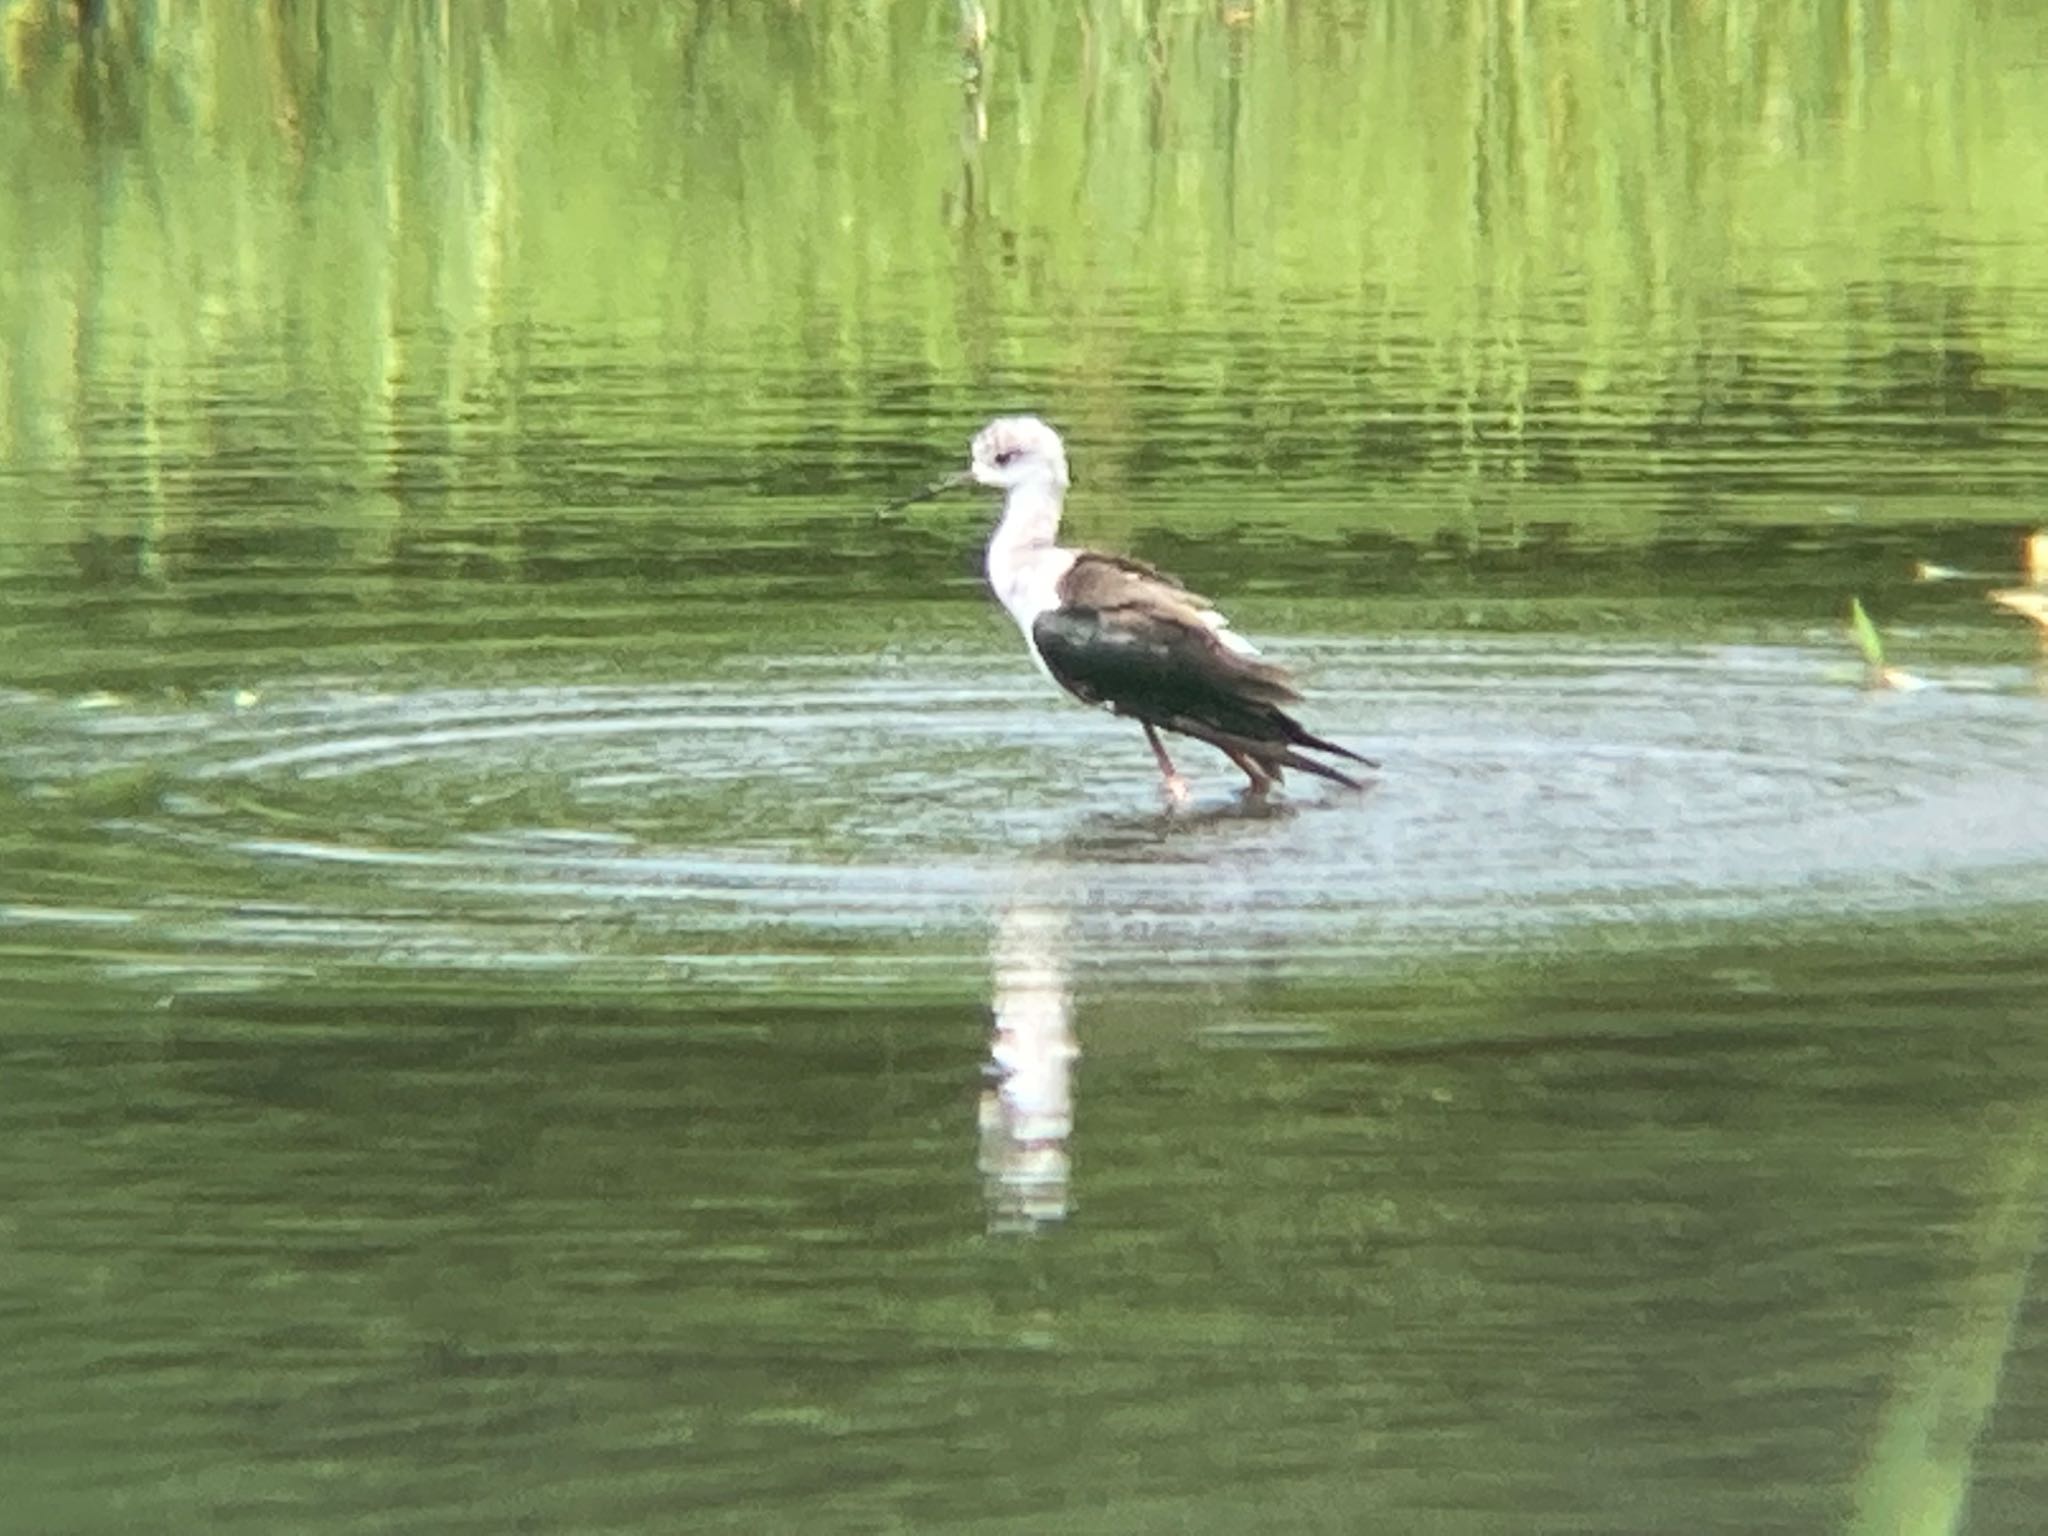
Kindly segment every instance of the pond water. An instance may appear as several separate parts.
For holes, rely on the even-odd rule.
[[[2048,38],[2028,11],[1848,5],[1812,35],[1729,4],[1620,19],[1484,8],[1408,27],[1323,4],[990,14],[987,46],[921,7],[602,15],[558,4],[485,21],[323,5],[194,16],[18,3],[6,11],[0,201],[0,1238],[0,1479],[25,1530],[1189,1530],[2034,1532],[2048,1484],[2048,1336],[2030,1276],[2048,1190],[2048,675],[2035,632],[1984,594],[2019,582],[2048,448]],[[1138,732],[1055,694],[979,583],[984,497],[877,510],[957,462],[988,414],[1043,410],[1075,459],[1070,531],[1173,569],[1303,679],[1310,724],[1382,762],[1363,793],[1312,783],[1247,804],[1227,763],[1190,744],[1195,805],[1169,815]],[[1914,687],[1874,688],[1843,620],[1857,595]]]

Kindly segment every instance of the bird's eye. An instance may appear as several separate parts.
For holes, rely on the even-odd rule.
[[[1015,448],[1007,448],[999,451],[993,456],[993,462],[998,466],[1007,466],[1016,460],[1020,455],[1020,450]]]

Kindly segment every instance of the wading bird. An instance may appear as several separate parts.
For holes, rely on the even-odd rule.
[[[1290,767],[1356,790],[1362,782],[1307,753],[1330,754],[1373,769],[1376,762],[1310,732],[1283,707],[1301,700],[1286,671],[1264,662],[1211,605],[1157,570],[1131,558],[1059,546],[1056,538],[1070,476],[1060,435],[1036,416],[1011,416],[993,419],[971,441],[971,465],[897,504],[928,499],[958,486],[976,483],[1005,492],[1002,518],[987,547],[986,570],[991,589],[1021,629],[1034,660],[1053,681],[1083,702],[1139,721],[1158,765],[1169,802],[1184,804],[1190,793],[1159,738],[1161,729],[1189,736],[1218,748],[1248,777],[1248,794],[1262,797]]]

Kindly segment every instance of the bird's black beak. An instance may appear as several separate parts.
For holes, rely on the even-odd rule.
[[[956,488],[973,482],[973,469],[963,469],[947,476],[918,491],[890,503],[878,510],[880,515],[892,514],[910,505],[932,499]]]

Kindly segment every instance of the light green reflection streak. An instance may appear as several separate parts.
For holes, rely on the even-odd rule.
[[[962,141],[963,68],[946,7],[614,7],[562,4],[431,15],[404,7],[116,6],[91,50],[63,24],[70,8],[24,0],[9,9],[0,152],[19,171],[0,188],[0,311],[6,334],[0,452],[62,463],[90,453],[95,409],[114,399],[144,413],[165,450],[200,446],[165,382],[263,354],[281,391],[305,387],[317,429],[387,452],[400,396],[424,391],[466,429],[515,435],[540,365],[575,362],[563,336],[624,331],[669,360],[722,359],[738,399],[781,390],[791,369],[856,381],[881,357],[919,356],[941,376],[1047,370],[1109,437],[1155,363],[1133,339],[1228,315],[1255,329],[1308,301],[1400,321],[1359,331],[1357,367],[1394,336],[1428,337],[1427,375],[1513,471],[1534,388],[1529,359],[1569,326],[1586,410],[1627,422],[1653,403],[1712,398],[1736,336],[1797,344],[1816,407],[1894,339],[1920,285],[1981,298],[1950,319],[1993,372],[2038,368],[2048,317],[2024,296],[2048,286],[2046,100],[2001,63],[2024,40],[2025,18],[1998,8],[1839,3],[1812,13],[1740,3],[1639,8],[1488,3],[1364,17],[1339,2],[1248,7],[1234,24],[1209,6],[994,7],[983,76],[988,142]],[[1256,365],[1212,385],[1256,418],[1265,395]],[[834,426],[858,431],[864,401],[849,387]]]

